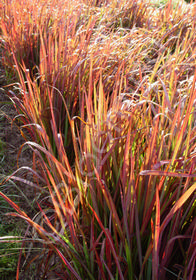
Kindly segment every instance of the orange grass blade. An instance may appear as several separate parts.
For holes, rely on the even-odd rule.
[[[110,232],[109,233],[108,229],[104,228],[104,227],[101,221],[92,207],[89,205],[90,208],[92,212],[99,224],[106,237],[108,240],[108,244],[110,247],[114,257],[116,264],[118,268],[119,276],[121,280],[125,280],[124,279],[121,269],[117,254],[116,255],[116,251],[114,247],[113,241],[111,237]]]
[[[189,174],[183,173],[169,172],[154,170],[143,170],[145,171],[141,171],[140,174],[142,176],[150,175],[157,176],[163,176],[183,178],[195,178],[196,176],[196,174]]]
[[[155,226],[154,243],[154,249],[153,247],[154,254],[153,271],[153,278],[154,280],[158,279],[159,261],[159,245],[160,227],[160,208],[159,191],[157,187],[156,190],[156,209]]]
[[[187,190],[186,191],[178,200],[172,208],[169,213],[165,218],[160,227],[160,241],[162,236],[162,235],[165,228],[172,218],[173,216],[182,206],[188,199],[196,190],[196,183],[195,183]]]

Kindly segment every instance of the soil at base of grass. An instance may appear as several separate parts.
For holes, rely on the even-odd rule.
[[[0,54],[0,183],[4,181],[5,183],[0,184],[0,191],[9,197],[23,210],[32,218],[35,214],[35,212],[28,202],[32,203],[34,196],[34,190],[25,184],[10,180],[6,182],[4,180],[8,176],[17,170],[17,163],[19,167],[24,166],[30,166],[31,158],[31,152],[28,150],[23,151],[17,162],[18,151],[24,142],[23,138],[21,135],[19,125],[16,121],[12,121],[17,114],[16,110],[8,95],[9,86],[7,87],[6,77],[4,69],[1,63],[1,52]],[[27,233],[27,229],[28,225],[21,219],[7,215],[5,213],[14,212],[11,206],[0,197],[0,237],[9,235],[14,236],[23,236],[26,234],[31,238],[31,232]],[[10,244],[4,244],[2,243],[0,247],[1,252],[0,257],[0,280],[11,280],[15,279],[18,259],[19,254],[19,250],[21,243],[15,244],[10,247]],[[28,276],[22,271],[20,275],[20,280],[37,279],[33,272]],[[11,254],[7,253],[9,250],[15,252]],[[30,243],[25,245],[26,248]],[[24,193],[27,199],[23,196]]]

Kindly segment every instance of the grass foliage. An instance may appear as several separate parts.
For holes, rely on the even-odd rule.
[[[15,173],[13,179],[23,180],[35,189],[35,198],[39,210],[34,217],[30,217],[11,200],[1,192],[1,196],[17,211],[11,215],[17,215],[24,219],[36,232],[32,241],[41,243],[44,249],[33,257],[32,262],[41,255],[41,263],[38,270],[40,279],[54,274],[60,279],[193,279],[195,274],[196,198],[196,86],[196,46],[195,42],[196,24],[196,9],[194,4],[188,5],[179,2],[174,9],[171,0],[163,7],[158,8],[143,0],[100,1],[86,0],[68,1],[46,0],[32,1],[4,0],[0,5],[1,44],[4,52],[4,64],[7,71],[14,81],[15,90],[9,92],[10,97],[15,105],[21,125],[21,132],[25,139],[25,144],[20,148],[19,155],[27,145],[32,151],[32,167],[27,170],[33,175],[34,181],[29,183],[23,179],[21,169]],[[17,279],[19,279],[20,264],[17,271]]]

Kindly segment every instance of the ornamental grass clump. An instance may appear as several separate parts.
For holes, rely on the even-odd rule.
[[[35,190],[35,200],[37,204],[37,211],[33,218],[1,192],[0,194],[16,211],[11,214],[23,218],[32,228],[33,235],[32,242],[40,242],[44,249],[32,258],[30,263],[38,259],[41,264],[36,271],[39,278],[59,276],[59,279],[193,279],[195,271],[195,235],[196,163],[195,159],[196,141],[196,122],[195,59],[196,47],[195,42],[194,5],[187,6],[185,15],[180,9],[173,10],[170,2],[162,9],[153,8],[145,1],[75,1],[73,6],[72,1],[38,1],[36,6],[29,6],[29,13],[24,11],[28,1],[14,7],[18,19],[25,19],[16,33],[14,20],[8,21],[7,16],[14,19],[11,7],[16,1],[10,1],[10,6],[6,6],[7,17],[1,15],[1,28],[5,59],[5,65],[15,79],[9,94],[16,107],[21,124],[20,128],[25,140],[19,151],[18,158],[27,145],[32,151],[32,166],[27,168],[34,178],[33,183],[23,179],[20,167],[10,178],[30,184]],[[22,256],[21,250],[16,278],[19,279]],[[29,46],[33,46],[31,54],[33,59],[29,60]],[[19,40],[20,33],[26,36],[27,40]]]

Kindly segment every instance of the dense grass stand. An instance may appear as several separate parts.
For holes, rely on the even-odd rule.
[[[145,0],[98,1],[82,0],[71,1],[67,0],[9,0],[0,3],[0,36],[3,61],[7,77],[12,85],[5,88],[5,94],[9,95],[18,114],[12,122],[19,122],[20,131],[25,141],[18,149],[18,161],[27,148],[31,150],[30,166],[16,167],[12,174],[3,180],[2,187],[11,180],[15,182],[20,181],[33,191],[32,205],[33,209],[30,213],[1,190],[0,195],[15,210],[11,215],[19,217],[29,226],[23,235],[16,275],[16,279],[27,279],[33,270],[33,277],[40,279],[185,279],[193,280],[195,275],[196,193],[196,122],[195,59],[196,9],[195,4],[187,4],[181,1],[174,4],[171,0],[160,6]],[[28,247],[28,254],[24,253]]]

